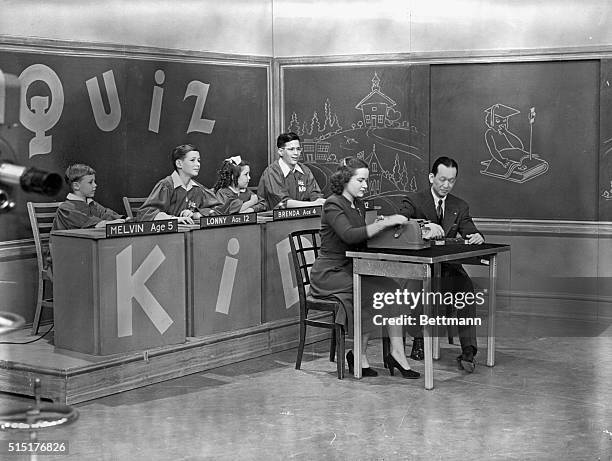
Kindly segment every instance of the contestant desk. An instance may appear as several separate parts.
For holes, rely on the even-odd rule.
[[[158,346],[183,343],[185,339],[186,291],[185,236],[183,232],[106,238],[105,229],[81,229],[53,232],[51,238],[54,279],[54,304],[55,346],[61,348],[94,355],[107,355],[151,348]]]
[[[293,265],[288,234],[295,231],[309,229],[319,229],[321,225],[320,208],[315,216],[290,219],[284,219],[268,222],[262,225],[263,284],[262,301],[262,322],[274,321],[289,318],[299,317],[299,298]],[[377,209],[366,210],[366,223],[374,222],[377,215]],[[306,211],[307,209],[291,209],[279,210],[281,214],[295,213],[299,210]]]
[[[320,216],[273,221],[262,224],[262,269],[263,277],[262,322],[266,322],[294,317],[299,317],[299,297],[293,267],[293,263],[288,235],[294,231],[306,229],[320,228]]]
[[[54,315],[56,347],[94,355],[109,355],[186,342],[186,337],[203,337],[213,334],[244,329],[264,323],[299,317],[298,296],[288,236],[294,230],[320,227],[320,216],[309,217],[229,226],[178,226],[179,232],[142,235],[131,235],[107,238],[105,229],[85,229],[52,232],[52,255],[54,263]]]
[[[188,298],[187,329],[188,336],[201,337],[216,333],[241,329],[261,324],[262,282],[262,226],[255,223],[247,225],[196,229],[185,234],[188,266],[188,281],[187,294]]]
[[[495,362],[495,322],[496,298],[497,254],[510,250],[510,245],[494,244],[482,244],[480,245],[443,245],[417,250],[392,250],[368,249],[361,251],[347,251],[347,256],[353,258],[354,298],[354,334],[355,378],[360,380],[362,372],[360,367],[361,353],[361,277],[365,275],[421,280],[423,284],[424,299],[428,299],[426,294],[440,285],[440,263],[447,262],[466,264],[488,264],[489,270],[487,356],[487,365],[493,367]],[[427,324],[423,326],[425,365],[425,389],[433,389],[433,364],[434,340],[432,333],[433,326]],[[432,303],[424,302],[424,315],[428,318],[433,318],[434,308]],[[437,356],[438,335],[435,335],[435,348]]]

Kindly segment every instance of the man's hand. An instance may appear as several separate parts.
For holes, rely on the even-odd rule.
[[[444,238],[445,234],[443,228],[439,225],[435,223],[429,223],[424,225],[423,228],[426,230],[423,235],[423,238],[430,239],[439,239]]]
[[[480,244],[484,243],[484,239],[483,236],[479,233],[475,233],[473,234],[467,234],[466,236],[468,240],[467,243],[470,244]]]

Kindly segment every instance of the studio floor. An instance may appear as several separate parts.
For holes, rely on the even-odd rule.
[[[608,328],[595,337],[498,337],[495,368],[484,367],[486,342],[481,340],[480,363],[472,375],[456,369],[455,360],[460,347],[442,342],[441,360],[434,362],[435,390],[425,391],[423,379],[406,380],[382,370],[380,341],[371,341],[369,355],[380,376],[356,381],[349,374],[342,382],[336,378],[335,364],[328,361],[325,342],[307,346],[301,371],[294,369],[295,349],[269,355],[75,405],[81,417],[72,425],[39,432],[38,440],[68,440],[70,455],[38,457],[43,459],[114,460],[438,460],[612,460],[612,329]],[[31,399],[9,394],[0,394],[0,405],[6,408],[32,403]],[[27,440],[22,434],[0,433],[3,440]],[[411,361],[414,369],[423,372],[423,363]],[[28,457],[1,455],[1,459],[24,459]]]

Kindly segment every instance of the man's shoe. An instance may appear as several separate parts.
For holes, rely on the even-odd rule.
[[[411,352],[410,357],[412,359],[418,361],[422,361],[424,358],[424,339],[422,338],[414,338]]]
[[[462,369],[469,373],[473,373],[475,369],[476,365],[474,358],[475,354],[473,347],[470,346],[463,351],[462,354],[457,357],[457,361],[459,369]]]

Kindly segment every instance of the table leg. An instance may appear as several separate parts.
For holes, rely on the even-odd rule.
[[[490,284],[489,289],[489,300],[488,323],[487,350],[487,366],[493,367],[495,363],[495,331],[496,309],[496,299],[497,265],[497,258],[495,254],[490,257],[489,272],[489,280]]]
[[[430,390],[434,387],[433,381],[432,342],[432,326],[427,324],[423,326],[424,348],[425,380],[425,389]],[[433,305],[428,298],[430,298],[427,293],[431,292],[432,285],[431,268],[428,264],[424,265],[426,277],[423,281],[424,303],[424,313],[428,318],[432,317],[433,311]]]
[[[353,350],[354,348],[354,377],[357,379],[361,379],[362,375],[361,362],[361,344],[362,340],[361,335],[361,275],[357,273],[354,267],[353,276],[353,289],[354,295],[353,299],[354,333]]]
[[[432,353],[433,360],[440,360],[440,327],[436,324],[433,329],[434,330],[433,343],[432,347],[433,349],[433,355]],[[437,263],[433,265],[433,280],[432,291],[435,293],[440,292],[441,282],[441,265]],[[436,303],[433,307],[433,311],[437,314],[440,306],[439,307]]]

